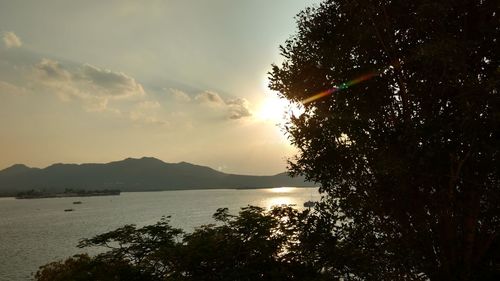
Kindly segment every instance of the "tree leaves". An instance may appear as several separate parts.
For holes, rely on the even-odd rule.
[[[219,224],[211,224],[198,227],[191,233],[185,233],[169,225],[168,218],[164,218],[155,224],[138,228],[131,224],[80,242],[78,247],[105,247],[109,250],[94,257],[78,255],[61,262],[56,262],[43,266],[36,275],[37,280],[128,280],[123,274],[130,271],[141,280],[314,280],[328,276],[321,273],[321,268],[304,257],[303,253],[317,251],[313,249],[307,251],[301,246],[305,231],[311,228],[307,225],[315,220],[311,215],[308,220],[309,211],[300,212],[289,206],[282,206],[268,210],[254,206],[248,206],[241,209],[238,215],[230,215],[227,208],[218,209],[213,216]],[[77,279],[84,275],[87,279]]]
[[[352,223],[349,227],[336,230],[348,240],[354,237],[363,246],[350,245],[351,249],[365,255],[375,275],[387,280],[429,278],[439,280],[470,280],[482,263],[494,263],[477,248],[488,241],[489,234],[498,233],[500,213],[497,209],[500,178],[500,117],[500,98],[498,94],[500,50],[499,1],[421,1],[323,1],[318,7],[307,9],[298,16],[298,32],[280,48],[285,60],[281,66],[274,66],[270,75],[270,88],[293,100],[305,100],[318,93],[334,88],[340,89],[306,104],[304,115],[292,119],[286,129],[300,153],[290,161],[291,174],[301,174],[321,184],[321,190],[336,201],[335,205],[323,208],[324,212],[343,212]],[[377,75],[367,80],[360,78],[375,71]],[[357,269],[351,267],[351,274],[358,275]],[[375,236],[364,231],[375,231]]]

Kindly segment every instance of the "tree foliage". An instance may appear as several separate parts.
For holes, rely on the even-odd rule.
[[[346,255],[356,251],[370,269],[350,268],[352,275],[362,279],[409,280],[427,279],[436,280],[470,280],[489,276],[499,271],[498,254],[494,255],[500,223],[500,67],[500,39],[499,2],[495,0],[469,1],[436,1],[426,0],[406,1],[336,0],[325,1],[314,8],[308,8],[298,15],[298,32],[280,48],[285,62],[274,66],[270,74],[270,87],[286,98],[297,102],[305,101],[303,114],[292,117],[286,128],[293,143],[301,152],[289,162],[291,171],[321,184],[321,189],[329,195],[322,206],[323,216],[343,214],[346,224],[336,232],[346,241],[352,241]]]
[[[229,281],[248,280],[327,280],[318,263],[313,263],[303,257],[305,252],[301,242],[306,237],[305,232],[311,228],[306,225],[311,217],[308,211],[300,212],[291,207],[282,206],[266,211],[262,208],[249,206],[242,209],[237,216],[229,215],[227,208],[220,209],[213,215],[217,223],[201,226],[189,234],[170,226],[168,218],[164,218],[155,224],[138,228],[133,225],[128,225],[80,242],[79,247],[106,247],[106,251],[94,257],[86,255],[77,255],[62,261],[50,263],[40,268],[35,277],[37,281],[54,280],[95,280],[104,281],[127,280],[170,280],[174,281],[205,280],[225,280]]]
[[[118,259],[111,259],[93,258],[86,254],[79,254],[62,261],[52,262],[41,267],[39,271],[35,274],[35,279],[39,281],[87,281],[91,280],[104,281],[128,280],[133,281],[146,281],[157,280],[147,273],[139,270],[139,268],[132,266],[124,260]]]

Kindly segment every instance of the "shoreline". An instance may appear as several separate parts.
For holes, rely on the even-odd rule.
[[[127,191],[122,191],[119,193],[126,193],[149,192],[158,192],[179,191],[184,191],[207,190],[247,190],[268,189],[281,188],[285,187],[292,188],[319,188],[319,186],[284,186],[272,187],[266,186],[268,187],[253,187],[219,188],[176,188],[165,190],[149,190]],[[33,198],[15,198],[18,196],[14,194],[8,195],[0,195],[0,198],[7,198],[20,199],[18,200],[25,199],[34,199],[55,198],[78,197],[104,196],[111,196],[109,195],[102,195],[104,194],[87,196],[86,195],[64,196],[39,197]]]

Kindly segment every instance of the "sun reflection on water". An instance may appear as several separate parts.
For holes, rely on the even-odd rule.
[[[296,191],[296,188],[292,187],[276,187],[278,188],[274,188],[268,189],[268,192],[271,193],[267,199],[265,199],[264,204],[267,208],[272,208],[273,206],[290,205],[297,205],[296,198],[294,198],[292,194]]]
[[[279,187],[270,189],[268,190],[272,193],[289,193],[293,192],[296,188],[292,187]]]
[[[260,201],[259,205],[268,209],[270,209],[274,206],[289,205],[293,206],[298,209],[302,209],[305,207],[303,205],[305,201],[313,200],[315,201],[319,199],[319,194],[317,193],[317,189],[310,189],[310,195],[304,192],[303,188],[291,187],[279,187],[275,188],[271,188],[262,190],[268,194]]]
[[[280,196],[278,197],[272,197],[268,198],[265,202],[266,208],[272,208],[273,206],[290,205],[294,205],[296,204],[295,200],[291,197],[285,196]]]

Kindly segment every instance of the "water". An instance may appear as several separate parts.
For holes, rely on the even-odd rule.
[[[320,196],[315,188],[272,188],[274,189],[243,190],[203,190],[123,193],[119,196],[86,197],[80,198],[54,198],[23,200],[17,200],[13,198],[0,198],[0,281],[32,280],[31,273],[36,272],[39,266],[55,260],[59,260],[86,250],[75,248],[80,238],[88,238],[101,233],[115,229],[126,224],[135,224],[139,226],[156,223],[163,215],[171,215],[171,225],[190,231],[199,225],[213,222],[211,216],[219,207],[228,207],[231,213],[237,213],[240,208],[250,204],[267,208],[273,205],[288,204],[296,204],[297,208],[302,208],[304,202],[310,200],[318,200]],[[64,212],[64,209],[74,208],[74,212]],[[82,201],[81,205],[71,204],[75,201]]]

